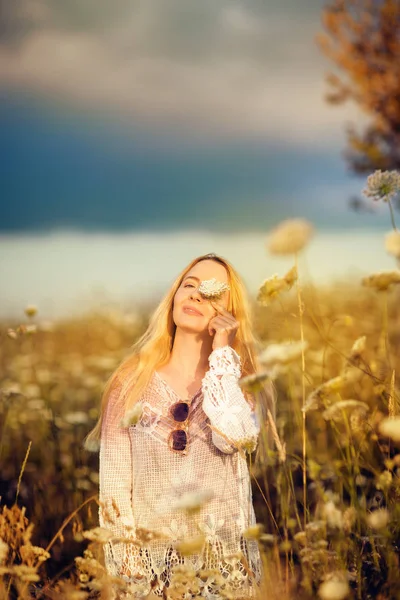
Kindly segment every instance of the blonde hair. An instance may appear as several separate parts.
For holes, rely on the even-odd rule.
[[[141,398],[155,371],[169,360],[173,346],[176,326],[173,320],[173,306],[174,296],[186,275],[198,262],[205,260],[213,260],[223,265],[227,270],[230,289],[229,299],[227,310],[232,313],[239,323],[233,346],[241,358],[242,372],[242,377],[256,373],[260,370],[256,352],[259,342],[252,330],[252,322],[251,309],[247,295],[246,289],[238,273],[227,260],[213,253],[209,253],[193,259],[190,263],[178,276],[152,315],[146,331],[132,346],[133,350],[123,361],[111,375],[105,385],[101,401],[100,413],[97,423],[84,440],[84,445],[100,439],[103,419],[110,393],[116,386],[120,387],[125,409],[128,410]],[[273,390],[268,384],[257,394],[265,408],[269,408],[273,414]],[[250,401],[250,395],[245,393],[246,400]]]

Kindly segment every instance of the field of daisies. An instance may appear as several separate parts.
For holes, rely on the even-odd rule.
[[[311,224],[301,218],[282,222],[268,237],[268,252],[294,257],[291,269],[262,281],[253,306],[255,331],[260,342],[259,357],[262,368],[255,376],[241,380],[241,386],[257,395],[265,382],[272,381],[276,392],[275,419],[269,412],[262,423],[261,440],[273,440],[247,455],[258,524],[246,531],[246,536],[258,541],[265,569],[259,599],[395,599],[400,597],[400,238],[392,203],[400,190],[400,173],[378,171],[368,178],[364,195],[387,204],[390,230],[381,241],[393,258],[393,271],[370,274],[362,279],[326,287],[303,283],[299,260],[314,232]],[[101,395],[106,380],[147,326],[148,313],[93,312],[73,321],[43,322],[38,307],[28,305],[19,322],[0,324],[0,599],[112,599],[116,592],[126,598],[147,598],[123,579],[109,577],[104,569],[103,546],[111,534],[98,526],[98,447],[83,448],[83,439],[96,422]],[[201,597],[206,575],[177,569],[167,597],[171,598]],[[230,598],[221,582],[220,598]]]

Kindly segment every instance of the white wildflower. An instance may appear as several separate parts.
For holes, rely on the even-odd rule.
[[[257,540],[261,538],[261,536],[264,532],[264,528],[263,524],[259,523],[257,523],[250,526],[243,532],[243,536],[247,539]]]
[[[126,412],[124,416],[120,422],[120,427],[124,428],[125,427],[135,426],[139,421],[143,413],[143,407],[142,403],[138,402],[130,409]]]
[[[259,356],[260,363],[271,366],[277,363],[282,364],[286,364],[295,361],[301,357],[303,352],[308,348],[308,343],[299,341],[293,342],[290,341],[277,344],[269,344],[262,352]]]
[[[259,373],[256,373],[242,377],[238,382],[239,386],[245,391],[254,392],[260,391],[263,387],[263,385],[266,381],[270,379],[270,376],[268,372],[263,372]]]
[[[350,590],[347,580],[343,579],[333,579],[322,583],[318,591],[318,594],[321,600],[343,600],[349,596]]]
[[[342,529],[343,525],[343,515],[341,511],[336,506],[332,500],[330,500],[324,504],[323,509],[323,515],[328,525],[332,528]]]
[[[396,417],[391,417],[383,419],[379,425],[379,429],[381,434],[386,437],[389,437],[395,441],[400,441],[400,416],[394,416]]]
[[[100,527],[96,527],[92,529],[82,532],[82,536],[90,541],[103,544],[107,543],[110,539],[114,537],[113,533],[109,530],[105,528]]]
[[[344,411],[348,410],[350,412],[356,411],[364,414],[369,411],[369,406],[364,402],[352,399],[338,401],[331,405],[324,411],[322,415],[325,420],[336,420],[342,416]]]
[[[370,513],[367,518],[367,522],[369,526],[373,529],[377,530],[384,529],[387,525],[389,521],[389,513],[387,509],[383,508],[382,509],[378,509]]]
[[[392,231],[385,235],[385,247],[387,252],[392,255],[398,259],[400,259],[400,231]]]
[[[392,271],[388,272],[384,272],[373,274],[362,279],[362,284],[367,287],[371,287],[376,289],[378,291],[384,291],[388,289],[391,285],[400,283],[400,271]]]
[[[88,420],[88,416],[85,412],[81,411],[77,411],[75,412],[71,412],[67,414],[64,416],[64,420],[68,423],[74,425],[85,424]]]
[[[282,292],[290,290],[297,279],[297,271],[296,267],[292,267],[288,273],[284,276],[280,277],[276,274],[264,281],[258,291],[257,300],[262,306],[268,306],[272,300],[273,300]]]
[[[363,194],[367,197],[371,198],[376,201],[380,200],[387,201],[391,200],[394,197],[400,192],[400,173],[394,170],[390,171],[385,171],[377,170],[367,178],[367,187],[363,190]]]
[[[202,490],[194,492],[188,492],[182,495],[174,504],[174,510],[183,510],[191,514],[198,512],[201,509],[203,505],[210,501],[214,497],[214,493],[211,489],[209,490]]]
[[[299,218],[297,219],[288,219],[279,224],[270,234],[267,244],[268,251],[272,254],[284,255],[297,253],[304,248],[311,238],[314,232],[314,229],[311,223],[304,219]]]
[[[210,300],[213,299],[215,300],[220,298],[222,294],[230,289],[229,285],[225,283],[217,281],[216,278],[213,278],[209,280],[203,280],[200,284],[198,288],[199,293],[204,297]]]
[[[178,541],[176,545],[177,550],[184,556],[193,554],[200,553],[205,543],[206,539],[204,535],[198,535],[198,536],[184,540]]]

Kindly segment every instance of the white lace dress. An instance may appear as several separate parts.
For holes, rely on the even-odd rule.
[[[187,455],[172,452],[167,443],[168,434],[177,426],[167,411],[170,406],[181,399],[156,371],[141,398],[143,413],[138,423],[125,429],[118,426],[124,411],[117,388],[111,393],[102,427],[99,470],[100,525],[111,530],[115,536],[136,539],[141,530],[141,546],[112,541],[105,545],[105,565],[110,575],[119,575],[122,568],[135,575],[130,581],[142,581],[142,589],[160,595],[171,580],[171,571],[175,565],[187,565],[199,574],[200,594],[207,598],[217,598],[220,583],[235,596],[252,595],[261,576],[261,562],[257,541],[242,538],[242,532],[256,522],[252,501],[251,483],[245,456],[234,445],[245,439],[255,448],[260,428],[257,418],[238,384],[241,372],[239,355],[228,345],[213,351],[209,357],[209,369],[202,381],[202,386],[191,399],[189,415]],[[197,538],[204,534],[205,540],[202,550],[190,555],[182,555],[176,547],[177,541]],[[207,500],[197,512],[189,514],[178,502],[184,503],[201,493],[207,493]],[[143,540],[143,529],[162,533],[164,537]],[[105,519],[101,504],[106,507],[109,516]],[[210,426],[217,428],[221,435],[212,430]],[[238,558],[242,551],[245,561]],[[115,523],[110,524],[109,515]],[[222,574],[215,578],[215,572]]]

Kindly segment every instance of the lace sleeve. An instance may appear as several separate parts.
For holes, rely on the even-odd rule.
[[[119,423],[123,415],[124,409],[120,400],[120,387],[115,387],[110,393],[102,425],[99,459],[99,520],[100,526],[111,530],[115,537],[125,537],[134,539],[134,523],[132,507],[132,461],[131,446],[128,429],[119,427]],[[111,540],[104,545],[105,561],[106,567],[109,573],[116,576],[121,574],[122,567],[126,567],[129,561],[129,544]]]
[[[208,358],[210,367],[202,381],[203,401],[203,409],[210,420],[211,426],[216,429],[212,431],[212,441],[223,453],[233,453],[239,445],[244,445],[250,452],[255,449],[260,428],[256,415],[247,401],[238,383],[241,373],[240,358],[234,349],[229,346],[224,346],[213,351]]]

